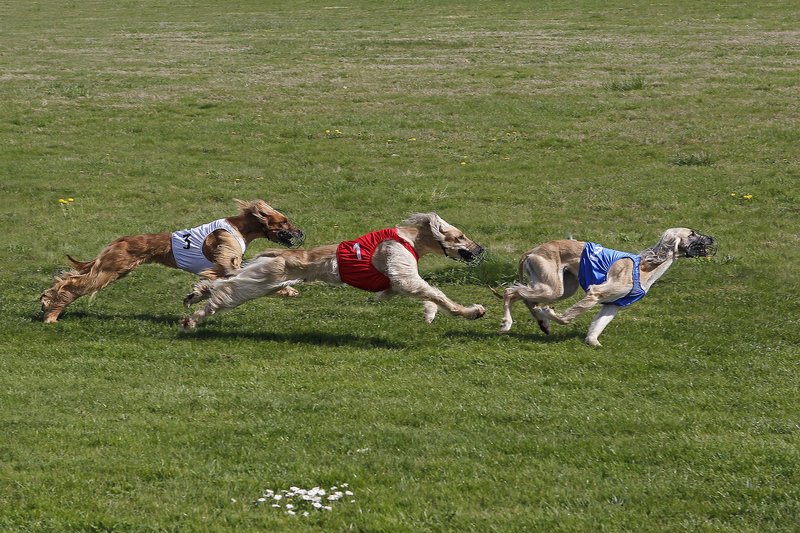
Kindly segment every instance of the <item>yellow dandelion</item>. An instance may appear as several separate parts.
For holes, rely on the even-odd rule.
[[[466,165],[466,161],[461,161],[460,164],[461,166],[465,166]]]
[[[59,204],[66,204],[68,203],[66,199],[61,198],[58,200]]]
[[[736,197],[737,195],[737,193],[735,192],[731,192],[730,195],[732,197]]]
[[[72,203],[76,200],[73,198],[69,198],[68,197],[67,202]]]
[[[752,194],[748,194],[743,196],[743,198],[747,200],[751,200],[753,197],[753,195]]]
[[[418,140],[414,137],[412,137],[407,140],[411,141],[415,141]]]

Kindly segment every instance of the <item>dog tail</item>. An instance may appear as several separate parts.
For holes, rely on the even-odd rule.
[[[73,258],[69,255],[67,255],[67,258],[74,268],[82,273],[87,271],[91,269],[94,264],[96,259],[86,262],[79,261]]]

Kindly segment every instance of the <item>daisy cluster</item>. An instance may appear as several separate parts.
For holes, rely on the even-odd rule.
[[[349,486],[346,482],[340,486],[334,486],[327,490],[319,487],[305,489],[294,486],[289,488],[276,491],[268,488],[257,501],[258,504],[270,504],[272,508],[285,510],[288,515],[296,515],[309,516],[312,511],[332,511],[334,503],[347,499],[354,504],[354,493],[349,490]]]

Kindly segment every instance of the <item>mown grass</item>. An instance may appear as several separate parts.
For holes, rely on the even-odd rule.
[[[0,213],[5,237],[0,245],[0,529],[14,531],[141,530],[566,530],[792,530],[798,522],[797,312],[798,206],[797,9],[783,2],[727,5],[699,2],[641,5],[577,2],[435,3],[267,3],[45,2],[0,5]],[[307,230],[309,246],[333,242],[397,223],[410,212],[435,210],[490,249],[492,257],[477,270],[429,257],[420,262],[424,274],[460,302],[487,304],[488,316],[474,323],[443,317],[426,327],[418,303],[400,299],[378,302],[351,288],[304,287],[299,300],[259,300],[212,319],[195,334],[179,333],[180,302],[194,278],[148,265],[98,295],[75,303],[55,327],[41,325],[36,300],[68,253],[83,260],[120,235],[177,229],[230,214],[235,198],[265,198]],[[539,242],[569,235],[633,252],[653,244],[664,228],[681,225],[713,234],[721,241],[717,259],[680,262],[637,304],[608,327],[600,351],[581,343],[589,318],[543,337],[520,308],[511,335],[497,336],[501,306],[486,288],[513,281],[519,254]],[[356,499],[303,519],[253,502],[267,489],[349,483]],[[695,154],[713,154],[713,164],[693,163]]]

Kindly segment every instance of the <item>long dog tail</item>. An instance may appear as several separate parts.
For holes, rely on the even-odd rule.
[[[67,255],[67,258],[72,265],[77,270],[82,273],[88,272],[96,262],[96,258],[88,262],[79,261],[73,258],[69,255]]]

